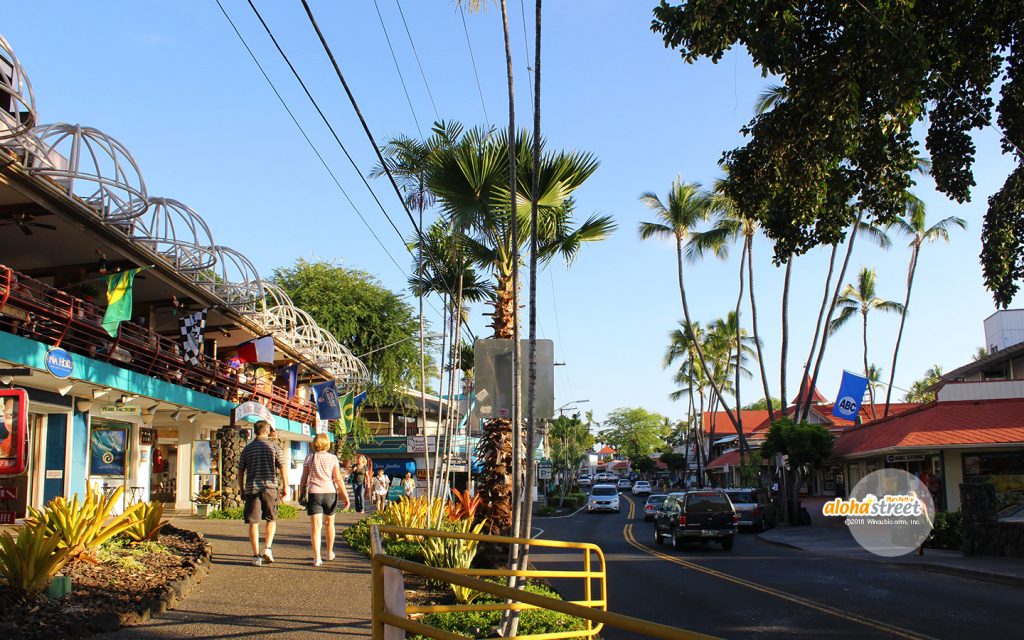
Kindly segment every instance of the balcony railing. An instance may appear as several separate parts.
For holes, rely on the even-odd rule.
[[[0,329],[47,344],[59,346],[69,351],[233,402],[256,400],[276,414],[303,423],[311,422],[315,414],[315,404],[296,395],[289,399],[286,388],[274,385],[243,382],[239,371],[223,362],[201,354],[198,367],[186,363],[180,354],[178,342],[132,322],[121,322],[117,337],[111,337],[101,325],[104,312],[93,304],[0,265]]]

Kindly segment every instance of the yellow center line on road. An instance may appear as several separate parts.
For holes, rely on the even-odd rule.
[[[797,604],[830,615],[876,629],[892,635],[910,640],[935,640],[932,636],[923,635],[916,632],[838,609],[770,587],[743,579],[724,572],[713,569],[666,554],[637,541],[633,534],[633,523],[625,525],[623,532],[624,539],[632,546],[645,553],[695,571]],[[635,502],[627,496],[623,495],[629,504],[628,519],[632,521],[635,511]]]

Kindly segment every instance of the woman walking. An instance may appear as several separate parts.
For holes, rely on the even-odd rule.
[[[403,494],[406,498],[411,499],[415,497],[416,485],[416,481],[412,476],[411,472],[406,472],[405,476],[401,483]]]
[[[313,551],[313,566],[322,566],[321,549],[321,530],[326,524],[326,544],[329,560],[336,559],[333,549],[335,538],[335,514],[339,493],[342,497],[345,509],[349,507],[350,502],[341,473],[338,457],[329,451],[330,441],[327,434],[317,434],[313,443],[315,451],[306,458],[300,483],[299,493],[306,496],[306,509],[311,521],[311,544]]]
[[[377,512],[382,512],[386,509],[390,480],[385,474],[383,467],[379,467],[377,475],[372,478],[372,490],[374,501],[374,505]]]
[[[367,483],[370,471],[370,467],[367,458],[361,454],[356,457],[356,461],[352,468],[352,475],[354,506],[355,510],[359,513],[364,513],[364,498],[368,497]]]

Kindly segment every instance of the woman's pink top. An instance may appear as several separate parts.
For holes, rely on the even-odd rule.
[[[337,491],[334,481],[334,470],[340,468],[339,461],[335,454],[325,451],[320,451],[309,455],[306,459],[304,465],[308,470],[307,489],[308,493],[336,493]]]

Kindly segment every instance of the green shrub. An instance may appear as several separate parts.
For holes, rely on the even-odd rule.
[[[222,509],[210,512],[207,519],[221,519],[242,520],[244,517],[244,511],[243,507],[236,507],[234,508]],[[300,511],[294,506],[286,504],[280,504],[278,507],[277,518],[286,520],[296,518]]]
[[[550,505],[546,505],[537,509],[537,515],[544,516],[551,516],[557,513],[558,511],[557,507]]]
[[[498,625],[502,615],[500,611],[488,611],[486,612],[452,612],[428,614],[421,620],[424,624],[450,632],[473,637],[497,636],[494,630]],[[528,635],[581,630],[585,629],[586,624],[585,620],[557,612],[537,609],[524,611],[520,617],[519,635]],[[562,599],[557,593],[545,586],[529,582],[523,589],[528,592],[556,599]],[[501,600],[486,594],[479,598],[478,602],[497,602]]]
[[[16,538],[7,531],[0,533],[0,574],[19,600],[46,588],[52,576],[56,574],[69,558],[71,551],[67,546],[62,546],[63,539],[48,532],[46,525],[29,523],[22,526]]]
[[[370,528],[371,524],[382,524],[380,514],[374,514],[359,521],[344,530],[341,535],[351,547],[360,554],[369,557],[371,553]],[[384,552],[390,555],[418,562],[423,562],[423,553],[418,543],[410,540],[395,540],[386,538],[383,540]]]
[[[135,542],[140,542],[158,539],[160,530],[170,521],[162,520],[165,505],[161,502],[144,502],[135,512],[132,517],[132,525],[124,531],[123,535]]]
[[[121,534],[134,525],[135,513],[142,508],[144,503],[129,506],[120,515],[110,516],[111,512],[123,495],[124,487],[120,486],[109,496],[100,495],[89,486],[84,501],[76,493],[70,501],[62,496],[55,497],[41,510],[29,507],[30,517],[25,520],[28,525],[44,527],[48,534],[56,538],[60,548],[68,549],[69,560],[82,555],[92,559],[99,547],[110,539]]]
[[[935,516],[933,529],[923,545],[938,549],[962,550],[962,514],[958,512],[938,512]]]

